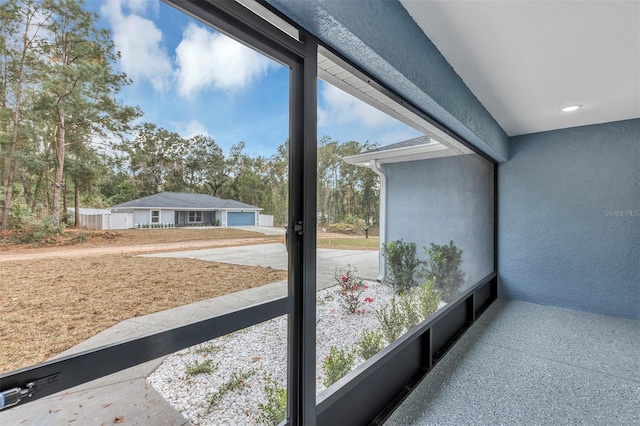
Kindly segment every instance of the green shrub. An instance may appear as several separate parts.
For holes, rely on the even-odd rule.
[[[15,202],[10,206],[8,223],[9,221],[9,229],[16,230],[22,229],[34,224],[35,220],[33,214],[31,210],[26,204]]]
[[[439,245],[432,243],[430,248],[425,248],[425,252],[428,258],[425,263],[424,274],[428,280],[432,280],[436,288],[440,293],[443,300],[449,302],[459,290],[460,285],[464,282],[464,273],[459,268],[462,262],[462,255],[463,251],[455,246],[453,240],[447,245]]]
[[[376,312],[382,333],[387,342],[390,343],[399,338],[402,334],[415,326],[428,317],[436,311],[440,302],[440,294],[434,287],[432,281],[428,280],[424,284],[400,295],[392,297],[389,306]]]
[[[258,403],[258,408],[260,412],[256,419],[258,422],[268,426],[275,426],[286,419],[287,411],[287,392],[285,387],[281,386],[270,376],[264,376],[265,384],[264,389],[267,399],[266,404]]]
[[[365,360],[370,358],[384,348],[383,335],[380,331],[376,330],[371,331],[363,331],[359,344],[360,344],[358,351],[359,355]]]
[[[50,219],[45,219],[40,221],[36,221],[26,224],[22,224],[20,228],[12,231],[7,242],[15,244],[30,244],[41,245],[53,242],[56,237],[62,234],[65,228],[64,225],[56,226]]]
[[[326,226],[326,228],[329,232],[351,234],[363,234],[363,225],[360,224],[361,219],[355,219],[351,218],[352,223],[346,222],[337,222]]]
[[[422,321],[423,318],[420,315],[417,305],[415,290],[414,291],[402,293],[399,297],[399,301],[400,307],[403,312],[404,327],[407,331],[412,328]]]
[[[437,311],[440,300],[440,294],[436,289],[432,279],[428,279],[416,290],[417,304],[421,316],[424,320]]]
[[[389,344],[402,335],[405,327],[405,315],[395,296],[392,298],[388,307],[376,312],[376,315],[379,321],[383,335]]]
[[[358,217],[353,215],[349,215],[344,219],[344,223],[346,223],[350,225],[353,225],[364,226],[364,220],[359,218]]]
[[[388,282],[394,289],[397,294],[406,292],[417,285],[417,281],[416,276],[419,271],[418,269],[424,262],[417,258],[416,253],[416,244],[412,242],[406,243],[401,239],[396,241],[389,242],[382,247],[382,254],[385,258],[388,266]]]
[[[346,349],[340,349],[334,346],[332,346],[328,355],[323,362],[322,368],[325,376],[323,380],[324,385],[328,387],[347,374],[351,369],[355,359],[355,355],[353,351]]]

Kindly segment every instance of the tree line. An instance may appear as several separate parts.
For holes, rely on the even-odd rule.
[[[233,199],[263,208],[265,214],[273,214],[276,223],[287,223],[289,141],[284,141],[270,157],[248,154],[244,141],[234,144],[226,155],[211,136],[199,135],[187,138],[151,123],[132,124],[143,115],[139,107],[121,104],[117,98],[119,91],[131,82],[126,75],[113,69],[119,57],[108,30],[96,27],[98,15],[83,9],[81,0],[7,0],[0,5],[0,194],[2,211],[1,228],[6,229],[12,227],[12,217],[30,212],[37,217],[50,219],[56,227],[71,219],[65,216],[68,207],[106,207],[163,191],[203,193],[226,199]],[[369,225],[377,223],[379,179],[371,170],[347,164],[341,158],[373,148],[374,144],[351,141],[342,143],[325,136],[318,142],[318,219],[321,224],[358,220]]]

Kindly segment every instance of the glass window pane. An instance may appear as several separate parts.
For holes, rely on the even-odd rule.
[[[354,368],[458,298],[461,293],[493,271],[493,179],[493,164],[370,86],[351,73],[349,66],[321,54],[319,58],[320,76],[324,81],[319,83],[318,210],[317,388],[320,393]]]
[[[98,16],[74,16],[86,20],[88,33],[78,28],[60,36],[75,38],[67,47],[49,33],[38,40],[57,52],[76,46],[95,45],[100,37],[100,51],[77,50],[78,62],[62,63],[59,56],[44,55],[50,75],[41,68],[27,70],[33,79],[34,96],[24,100],[25,143],[19,147],[16,181],[8,232],[2,234],[3,251],[0,255],[3,292],[13,297],[0,299],[4,320],[0,322],[0,372],[4,373],[51,359],[195,321],[287,295],[288,262],[283,238],[288,209],[289,69],[162,2],[86,2],[82,7]],[[66,67],[75,72],[75,64],[99,68],[114,79],[92,88],[112,90],[97,100],[91,90],[69,97],[62,181],[54,184],[58,162],[46,143],[54,133],[60,135],[56,120],[26,115],[46,78],[61,78]],[[7,40],[13,49],[22,40],[16,35]],[[114,110],[82,112],[105,104]],[[38,18],[56,20],[59,15],[44,13]],[[122,122],[103,123],[113,116],[123,118]],[[102,39],[101,28],[109,31],[108,39]],[[286,345],[282,345],[278,356],[286,356]],[[53,112],[56,105],[40,105]],[[86,80],[78,90],[92,83]],[[141,32],[152,36],[141,39]]]
[[[415,130],[353,96],[343,81],[340,88],[329,83],[339,83],[327,72],[338,72],[339,66],[320,54],[319,65],[324,80],[319,82],[317,219],[318,217],[317,250],[317,392],[322,392],[358,365],[367,360],[384,347],[385,343],[378,329],[378,311],[384,308],[393,293],[389,287],[377,281],[382,271],[380,267],[381,215],[381,177],[372,167],[350,162],[348,158],[376,149],[393,141],[395,137],[420,135]],[[354,81],[352,77],[344,80]]]

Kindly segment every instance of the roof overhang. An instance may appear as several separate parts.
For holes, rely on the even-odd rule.
[[[431,138],[428,143],[406,147],[402,147],[391,149],[378,151],[366,152],[352,156],[348,156],[343,158],[345,162],[359,166],[370,167],[372,161],[377,161],[378,164],[395,163],[422,160],[443,157],[452,155],[452,150],[446,146]],[[459,152],[454,155],[460,155]]]
[[[364,74],[321,45],[318,55],[318,75],[321,79],[422,133],[430,139],[429,143],[424,145],[381,151],[373,153],[364,153],[344,158],[348,163],[366,166],[366,162],[374,159],[383,162],[398,162],[457,155],[469,154],[474,152],[451,135],[432,123],[422,113],[394,99],[392,94],[383,88],[373,84]]]

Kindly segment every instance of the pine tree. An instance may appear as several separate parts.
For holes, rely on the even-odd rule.
[[[56,163],[53,193],[52,215],[57,226],[60,221],[60,205],[62,190],[65,183],[63,179],[65,164],[68,132],[81,129],[84,134],[94,136],[104,136],[106,132],[117,133],[128,130],[128,123],[140,113],[136,108],[121,106],[114,97],[129,81],[123,73],[114,72],[113,67],[119,56],[115,49],[108,30],[96,28],[97,14],[84,10],[82,0],[50,0],[45,3],[52,14],[46,25],[52,39],[42,40],[44,50],[50,60],[43,66],[44,105],[48,106],[51,116],[55,122],[53,140]],[[80,143],[89,143],[89,139]]]

